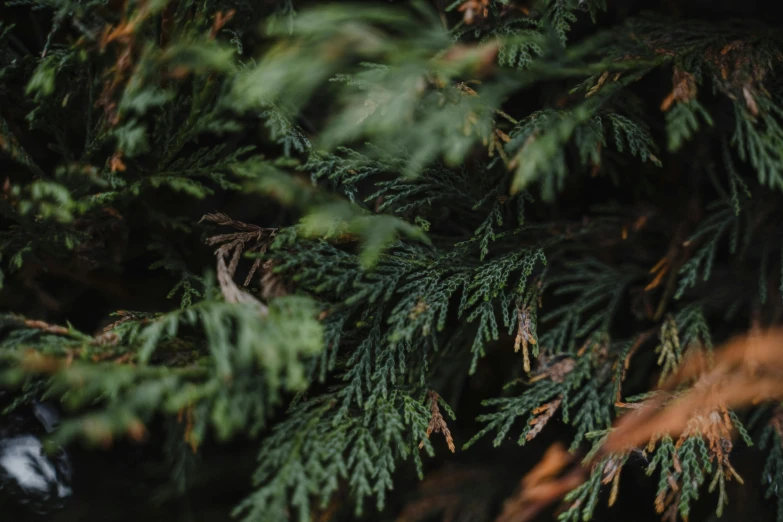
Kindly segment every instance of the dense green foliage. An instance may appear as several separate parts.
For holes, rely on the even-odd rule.
[[[732,492],[747,490],[742,509],[758,504],[760,520],[783,520],[783,418],[775,403],[764,402],[746,410],[701,412],[686,433],[653,439],[647,447],[590,460],[617,418],[646,398],[690,353],[706,351],[735,333],[779,324],[783,310],[783,231],[779,214],[783,180],[783,31],[749,3],[619,2],[604,0],[494,0],[343,3],[222,0],[18,0],[0,8],[0,161],[2,176],[0,379],[13,396],[6,413],[40,398],[60,403],[67,415],[52,440],[64,445],[143,441],[157,430],[168,432],[167,458],[178,494],[187,495],[200,453],[250,439],[260,453],[251,491],[232,513],[243,522],[377,519],[496,521],[502,500],[551,442],[560,440],[588,464],[583,480],[549,502],[563,500],[559,520],[589,520],[625,494],[670,520],[705,520],[732,507]],[[488,495],[462,472],[507,459],[521,464]],[[752,464],[734,471],[739,446]],[[640,476],[619,487],[620,468]],[[416,472],[426,485],[413,501]]]

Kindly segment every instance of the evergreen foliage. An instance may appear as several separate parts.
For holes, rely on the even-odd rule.
[[[168,477],[151,487],[161,503],[189,497],[212,468],[199,460],[249,443],[258,455],[255,472],[241,477],[247,493],[219,515],[249,522],[366,520],[524,522],[552,517],[571,522],[620,516],[624,497],[634,498],[631,516],[640,516],[640,497],[652,516],[670,520],[736,519],[756,509],[758,520],[783,520],[783,418],[780,394],[689,413],[686,429],[671,434],[664,426],[642,446],[607,453],[603,448],[616,423],[657,400],[674,406],[689,392],[708,388],[710,366],[666,395],[660,389],[694,357],[712,361],[713,347],[739,333],[777,327],[783,310],[783,246],[779,213],[783,183],[783,22],[744,2],[701,3],[586,0],[491,0],[356,2],[205,0],[17,0],[0,6],[0,215],[0,385],[6,416],[46,400],[58,405],[65,417],[48,442],[66,448],[131,442],[163,447]],[[476,487],[479,462],[497,472],[495,492]],[[574,458],[562,453],[537,451],[561,441]],[[504,502],[499,498],[520,482],[522,492]]]

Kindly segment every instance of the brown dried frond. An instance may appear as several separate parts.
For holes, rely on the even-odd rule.
[[[120,117],[117,107],[116,94],[132,75],[130,74],[139,45],[136,40],[136,33],[151,13],[149,2],[141,2],[138,9],[128,18],[126,14],[116,26],[106,25],[98,43],[101,52],[105,51],[109,44],[117,45],[115,64],[107,69],[105,75],[106,79],[101,92],[97,97],[96,106],[103,108],[105,119],[111,127],[119,123]],[[111,166],[113,170],[120,165],[113,162]]]
[[[750,113],[755,116],[760,112],[756,100],[756,93],[766,93],[762,83],[771,69],[772,65],[770,60],[759,58],[753,45],[744,41],[738,40],[729,43],[719,50],[713,48],[708,50],[706,54],[707,58],[719,72],[723,85],[719,80],[718,85],[730,98],[735,99],[741,94]],[[778,61],[783,61],[783,54],[777,52],[776,57]]]
[[[122,160],[122,153],[118,151],[110,158],[110,168],[111,172],[123,172],[126,170],[126,166]]]
[[[653,279],[644,289],[645,291],[649,291],[659,286],[663,280],[664,276],[668,273],[670,268],[669,259],[665,256],[658,261],[649,272],[651,274],[655,274]]]
[[[494,522],[530,522],[542,511],[554,503],[560,500],[570,491],[582,484],[586,476],[587,468],[577,465],[565,473],[564,471],[575,462],[576,456],[566,450],[562,444],[558,442],[548,448],[539,463],[522,478],[517,492],[505,502],[502,511]]]
[[[199,221],[199,223],[206,221],[223,226],[230,226],[235,229],[246,232],[258,232],[265,229],[259,226],[234,220],[224,213],[218,212],[213,213],[206,213]]]
[[[123,310],[120,310],[112,314],[119,317],[119,319],[109,324],[102,329],[102,333],[106,333],[109,332],[118,326],[127,322],[132,321],[140,321],[142,325],[150,322],[150,320],[146,318],[142,318],[134,312],[127,311]]]
[[[605,71],[599,78],[595,85],[589,89],[585,96],[587,98],[592,96],[599,91],[609,77],[610,73],[611,72]]]
[[[108,331],[100,333],[94,337],[94,342],[99,345],[106,346],[116,346],[120,340],[120,336],[116,333],[112,331]]]
[[[222,12],[218,11],[215,16],[213,24],[209,34],[210,39],[214,39],[219,31],[233,18],[236,13],[236,9],[231,9],[225,13],[225,16]]]
[[[716,486],[720,486],[720,503],[725,502],[725,484],[726,480],[736,479],[739,483],[743,483],[742,479],[730,463],[729,456],[732,448],[731,433],[734,428],[728,411],[724,405],[718,409],[708,412],[699,412],[692,417],[686,428],[675,443],[675,447],[679,449],[691,437],[707,439],[708,445],[708,461],[715,464],[715,472],[708,491],[712,492]],[[667,487],[661,489],[655,499],[656,511],[661,514],[664,521],[676,522],[682,487],[682,465],[676,452],[673,456],[673,465],[675,474],[667,473],[666,478]],[[652,452],[657,442],[662,435],[655,435],[648,444],[644,452]]]
[[[60,335],[65,335],[69,334],[69,329],[58,325],[53,325],[40,320],[33,320],[27,319],[23,321],[27,327],[40,330],[49,333]]]
[[[288,294],[289,290],[283,278],[278,274],[274,272],[275,262],[272,260],[267,260],[260,266],[261,270],[260,282],[261,292],[261,297],[266,301],[276,297],[280,297]],[[244,286],[248,286],[255,270],[251,270],[244,283]],[[257,266],[256,262],[253,267]]]
[[[530,372],[529,344],[537,345],[537,341],[532,332],[532,322],[530,314],[530,310],[527,306],[517,309],[518,317],[518,328],[513,351],[518,352],[522,347],[524,370]]]
[[[750,405],[765,400],[778,400],[783,398],[783,330],[776,329],[765,332],[750,334],[736,338],[728,343],[713,356],[714,364],[710,364],[710,356],[702,352],[693,353],[681,363],[676,373],[661,386],[660,393],[637,410],[623,416],[605,442],[603,452],[617,452],[644,444],[657,434],[669,434],[675,437],[690,432],[694,419],[699,419],[699,429],[709,431],[718,429],[713,413]],[[684,393],[674,393],[676,388],[688,383],[694,383]],[[718,418],[725,417],[718,412]]]
[[[681,499],[681,491],[675,479],[671,474],[667,474],[667,480],[669,487],[660,490],[655,499],[654,503],[656,512],[662,515],[662,522],[677,522],[678,520],[680,497]],[[677,458],[675,454],[674,458]]]
[[[537,407],[532,412],[536,417],[530,421],[530,425],[534,427],[526,434],[526,440],[529,441],[536,437],[556,412],[563,401],[562,396],[556,399]]]
[[[674,102],[686,103],[696,98],[697,92],[697,88],[695,78],[689,73],[680,69],[675,66],[672,79],[673,87],[672,91],[663,101],[660,108],[663,112],[668,111]]]
[[[729,456],[733,446],[731,438],[731,434],[734,427],[730,418],[728,410],[724,405],[706,414],[701,414],[694,417],[678,440],[677,444],[678,448],[688,436],[705,437],[709,444],[710,462],[717,462],[717,473],[725,476],[730,479],[735,477],[740,483],[744,483],[742,479],[733,468],[729,461]]]
[[[752,87],[749,85],[742,85],[742,91],[743,97],[746,103],[747,108],[748,108],[753,116],[758,116],[759,112],[758,106],[754,96]]]
[[[250,252],[265,253],[278,230],[273,228],[265,228],[235,220],[222,213],[211,213],[203,216],[199,222],[208,221],[221,226],[230,226],[238,232],[213,236],[205,241],[210,245],[220,245],[215,252],[217,259],[217,272],[218,282],[222,293],[227,302],[236,303],[242,302],[256,306],[263,314],[267,314],[267,308],[263,303],[249,293],[243,290],[233,281],[242,253],[246,251]],[[273,273],[273,265],[271,261],[267,261],[262,265],[261,259],[257,259],[251,267],[243,286],[247,287],[261,266],[262,295],[265,299],[285,294],[285,288],[278,276]]]
[[[149,322],[149,319],[139,318],[135,313],[124,311],[119,311],[114,314],[121,317],[118,320],[106,326],[94,336],[95,342],[100,345],[111,346],[116,346],[120,340],[120,336],[115,332],[113,330],[120,325],[129,321],[138,320],[141,324],[145,324]]]
[[[609,507],[613,506],[616,501],[619,491],[619,486],[620,476],[623,465],[623,455],[616,455],[606,461],[602,470],[602,474],[603,476],[601,480],[602,484],[606,485],[611,483],[612,485],[608,502]]]
[[[510,160],[504,148],[504,144],[509,142],[512,139],[506,133],[499,129],[495,128],[488,138],[484,138],[483,140],[488,147],[488,151],[487,152],[489,157],[494,157],[496,151],[506,166]],[[502,204],[505,201],[501,201]]]
[[[227,265],[226,260],[227,250],[222,247],[216,251],[217,260],[217,272],[218,282],[225,300],[230,303],[243,303],[252,305],[258,307],[261,314],[266,314],[268,310],[266,306],[250,294],[244,291],[237,286],[233,280],[233,275],[235,271],[239,256],[241,255],[242,250],[241,246],[235,246],[231,263]]]
[[[576,362],[571,358],[566,358],[553,363],[547,357],[540,357],[541,366],[536,375],[529,380],[532,383],[549,377],[553,382],[562,383],[567,375],[574,369]]]
[[[426,433],[426,437],[429,438],[432,433],[443,433],[450,451],[454,453],[456,449],[452,436],[444,418],[440,411],[438,404],[439,395],[433,391],[429,391],[428,394],[430,401],[431,418]],[[419,448],[420,450],[424,445],[424,441],[420,441]]]
[[[177,422],[181,423],[185,420],[185,427],[183,439],[190,447],[193,454],[197,453],[199,442],[198,438],[194,434],[194,417],[193,419],[194,406],[190,404],[184,408],[180,409],[177,416]]]
[[[483,19],[487,17],[489,13],[489,8],[490,0],[467,0],[462,3],[458,9],[458,11],[463,13],[463,19],[465,23],[469,25],[478,19]]]

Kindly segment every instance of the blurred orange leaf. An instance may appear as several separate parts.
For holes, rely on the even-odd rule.
[[[604,444],[603,453],[620,452],[645,444],[650,440],[666,434],[675,437],[683,433],[693,418],[706,415],[713,411],[743,407],[767,400],[778,400],[783,398],[783,330],[776,329],[765,332],[754,332],[731,340],[715,353],[712,361],[710,354],[698,352],[685,359],[678,369],[661,387],[657,395],[620,418]],[[685,391],[681,391],[683,385],[691,385]]]
[[[562,499],[568,492],[582,484],[585,478],[587,469],[579,465],[562,474],[576,459],[574,455],[568,452],[562,444],[556,443],[548,448],[541,460],[533,469],[522,478],[520,486],[516,494],[507,500],[500,515],[496,518],[495,522],[527,522],[532,520],[542,511],[552,504]]]

